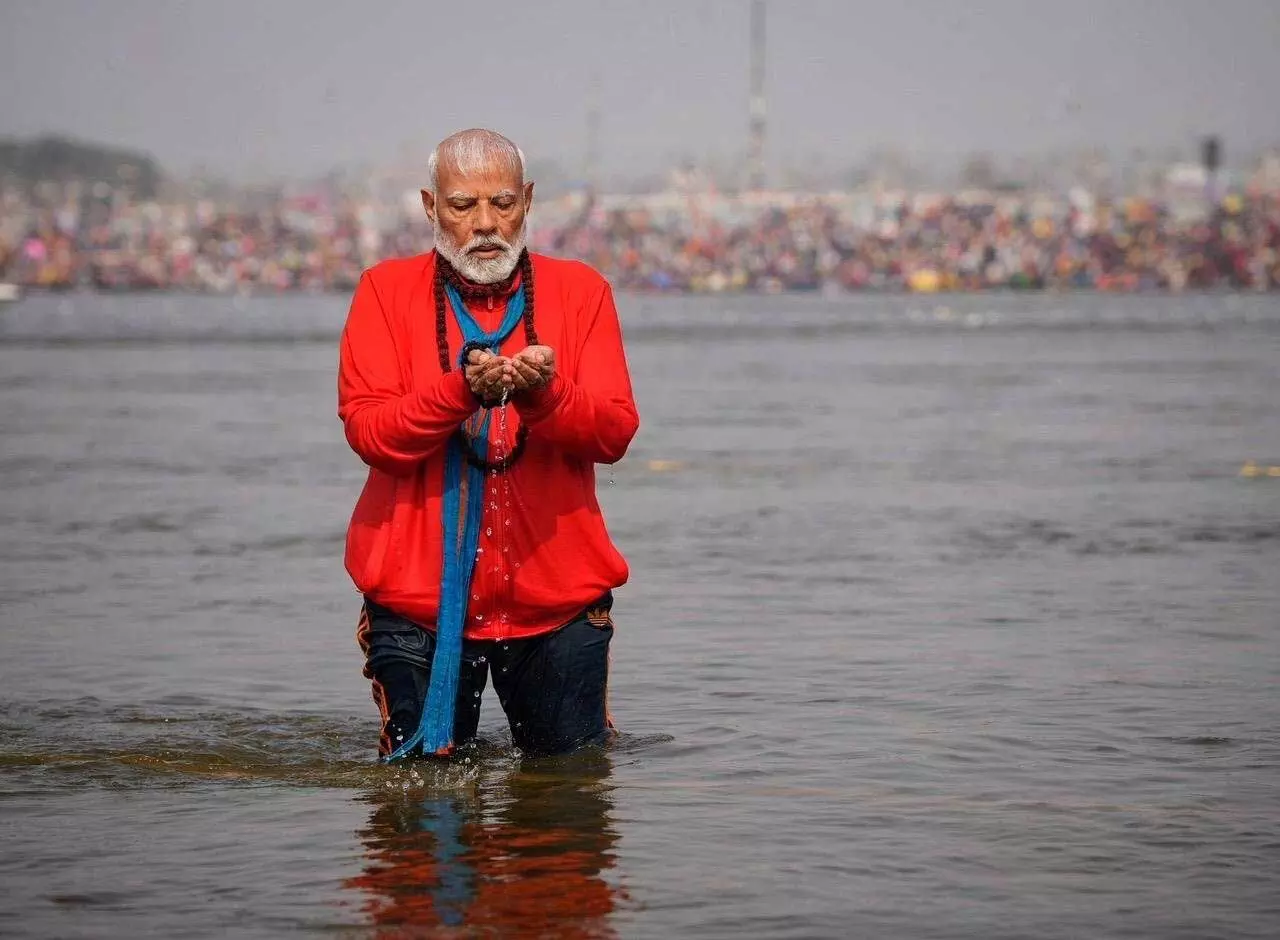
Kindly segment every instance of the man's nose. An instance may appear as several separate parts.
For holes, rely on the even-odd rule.
[[[491,234],[497,230],[497,215],[487,203],[481,202],[477,208],[473,226],[476,234]]]

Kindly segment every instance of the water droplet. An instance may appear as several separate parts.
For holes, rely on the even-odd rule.
[[[513,563],[515,568],[517,568],[517,569],[521,567],[521,563],[517,561]]]
[[[478,613],[476,613],[474,618],[478,621],[483,619],[482,614]]]
[[[479,691],[475,691],[474,693],[473,691],[473,697],[478,698],[479,698],[481,693]]]
[[[506,520],[504,524],[509,527],[511,524],[511,520],[509,519],[507,520]]]
[[[497,491],[498,492],[496,487],[492,487],[494,488],[491,488],[491,494],[493,495],[497,495]]]
[[[485,663],[486,661],[486,657],[482,655],[478,658],[478,662],[481,663]]]
[[[477,593],[473,593],[472,598],[473,600],[477,601],[481,598],[480,597]]]
[[[492,536],[492,529],[490,526],[488,529],[487,527],[485,532],[486,536]]]
[[[477,550],[476,554],[479,555],[483,554],[483,548],[477,548]]]
[[[510,575],[508,574],[509,575],[504,575],[504,581],[510,581],[511,579]]]

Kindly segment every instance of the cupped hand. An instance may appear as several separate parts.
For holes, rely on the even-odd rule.
[[[506,357],[498,356],[482,350],[474,350],[469,354],[464,373],[472,393],[482,400],[487,401],[501,398],[504,392],[511,390],[514,385],[507,377],[509,361]]]
[[[550,382],[555,373],[555,353],[551,347],[540,345],[526,347],[512,358],[512,368],[519,371],[531,388],[540,387]]]

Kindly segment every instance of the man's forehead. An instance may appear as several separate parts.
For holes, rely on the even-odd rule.
[[[521,187],[520,173],[496,161],[490,165],[465,172],[449,165],[441,165],[437,172],[439,189],[452,195],[456,192],[472,196],[490,196],[497,195],[504,191],[518,192]]]

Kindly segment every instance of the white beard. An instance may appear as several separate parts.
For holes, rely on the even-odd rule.
[[[526,245],[527,218],[512,242],[508,243],[499,236],[488,238],[476,237],[461,247],[442,228],[437,221],[434,225],[435,248],[464,279],[477,284],[492,284],[504,280],[513,272]],[[503,251],[499,256],[487,259],[473,256],[469,252],[480,247],[498,247]]]

